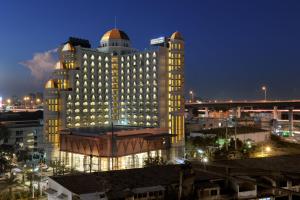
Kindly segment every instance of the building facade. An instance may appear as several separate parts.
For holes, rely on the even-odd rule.
[[[90,172],[104,171],[126,169],[143,167],[145,160],[150,157],[154,158],[159,157],[165,160],[169,160],[168,158],[170,146],[170,135],[166,133],[166,129],[158,128],[142,128],[125,126],[115,126],[112,132],[109,127],[69,129],[64,131],[60,134],[60,161],[64,163],[66,167],[79,171]]]
[[[117,29],[113,29],[103,34],[98,48],[92,48],[88,40],[71,38],[58,49],[59,60],[55,67],[52,77],[45,85],[45,104],[44,109],[45,133],[51,145],[53,156],[58,157],[56,149],[59,149],[59,135],[61,130],[73,128],[110,126],[112,123],[127,126],[167,128],[169,133],[174,135],[172,143],[178,143],[183,142],[184,130],[184,40],[178,31],[170,36],[151,41],[152,45],[149,50],[139,51],[133,48],[130,40],[126,33]]]
[[[42,111],[38,111],[36,112],[15,112],[17,113],[9,112],[4,112],[0,114],[0,128],[5,127],[10,135],[0,142],[0,144],[4,144],[14,146],[15,150],[26,150],[30,152],[44,151],[43,122],[42,118],[43,116]]]

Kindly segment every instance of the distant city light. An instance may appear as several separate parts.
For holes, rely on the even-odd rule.
[[[0,110],[2,107],[2,96],[0,96]]]

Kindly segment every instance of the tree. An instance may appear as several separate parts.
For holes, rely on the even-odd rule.
[[[154,157],[148,157],[148,158],[144,160],[144,166],[147,167],[161,165],[166,165],[166,161],[161,157],[158,156]]]
[[[10,134],[10,132],[8,128],[6,126],[0,125],[0,141],[4,141],[9,138]]]
[[[0,173],[3,173],[7,171],[11,168],[12,165],[11,165],[13,157],[13,149],[12,147],[8,145],[3,144],[1,145],[0,146]]]
[[[9,196],[12,197],[13,195],[12,190],[13,186],[17,185],[18,183],[18,181],[16,175],[15,175],[11,173],[10,172],[10,177],[6,179],[6,185],[8,186],[9,190]]]
[[[58,161],[53,161],[50,163],[50,167],[54,168],[53,169],[53,175],[63,175],[68,172],[68,169],[67,168],[62,162]]]
[[[9,169],[10,165],[10,163],[6,156],[1,151],[0,156],[0,174],[4,173],[5,172]]]

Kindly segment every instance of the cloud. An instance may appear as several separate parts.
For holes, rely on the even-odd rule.
[[[54,66],[58,59],[57,58],[57,49],[53,49],[45,52],[37,53],[34,54],[32,59],[25,61],[19,63],[31,70],[31,74],[39,81],[44,80],[49,77],[49,76],[54,69]]]

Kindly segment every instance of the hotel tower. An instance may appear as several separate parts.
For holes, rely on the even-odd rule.
[[[134,127],[165,128],[169,134],[172,134],[171,144],[180,144],[184,137],[184,40],[179,32],[174,32],[170,37],[162,37],[151,40],[149,49],[141,51],[132,47],[130,39],[126,33],[118,29],[112,29],[103,35],[97,48],[92,48],[88,40],[70,37],[68,41],[61,45],[58,50],[59,60],[51,77],[45,85],[45,105],[44,109],[45,135],[51,149],[46,156],[57,157],[59,152],[60,136],[63,130],[77,128],[100,127],[107,127],[113,124]]]

